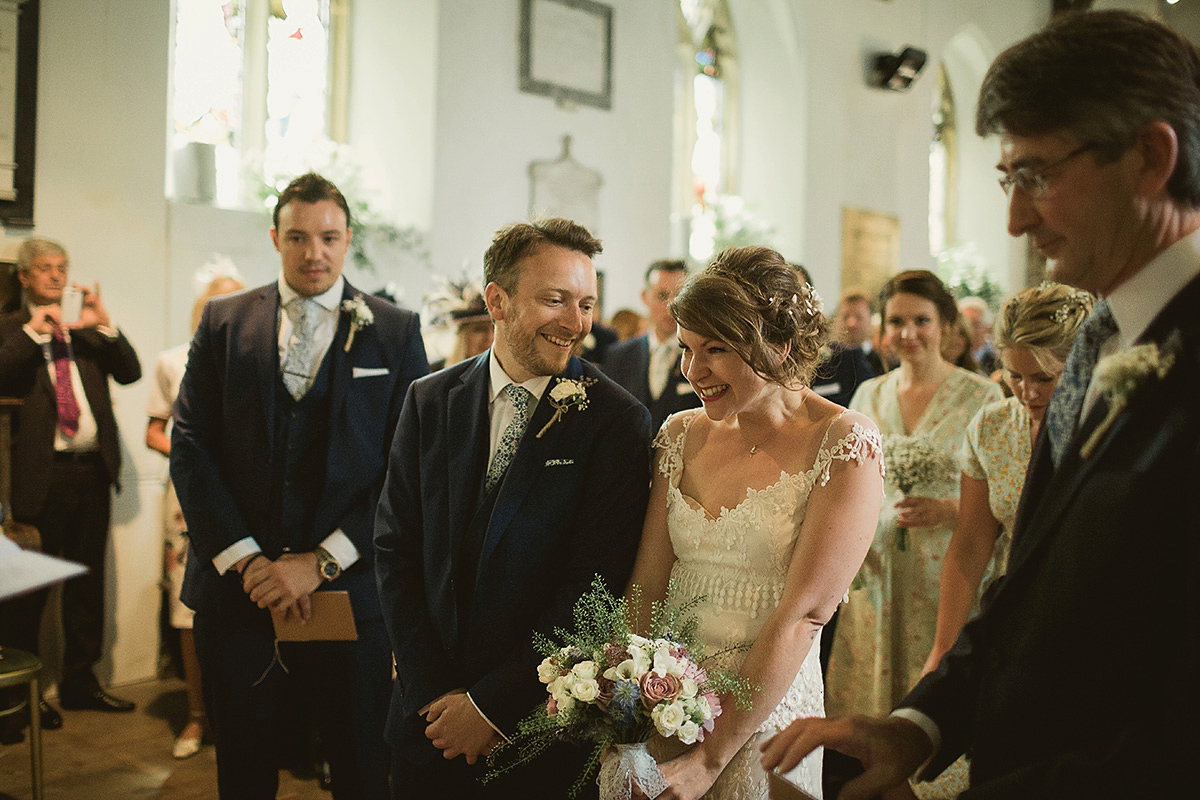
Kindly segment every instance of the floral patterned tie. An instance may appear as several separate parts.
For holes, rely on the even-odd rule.
[[[58,424],[64,435],[69,438],[74,436],[79,430],[80,408],[75,396],[71,372],[71,360],[69,350],[61,330],[56,327],[53,332],[50,345],[50,350],[55,372],[55,389]]]
[[[510,384],[506,389],[514,410],[514,417],[503,433],[486,475],[485,482],[485,492],[490,492],[503,475],[515,453],[528,423],[527,411],[532,394],[522,386]]]
[[[1067,358],[1063,372],[1047,409],[1046,417],[1053,461],[1056,467],[1060,464],[1076,428],[1089,384],[1097,363],[1102,345],[1119,329],[1106,300],[1100,300],[1094,306],[1091,313],[1081,326],[1072,349]]]
[[[313,368],[312,362],[316,317],[311,308],[313,301],[298,297],[288,303],[286,309],[293,324],[293,331],[289,340],[285,360],[282,367],[284,385],[296,401],[300,400],[310,387]]]

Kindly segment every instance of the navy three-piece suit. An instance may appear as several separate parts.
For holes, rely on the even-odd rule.
[[[489,353],[485,353],[415,382],[406,400],[393,446],[376,528],[377,566],[384,615],[395,650],[398,675],[387,723],[387,740],[417,772],[425,764],[439,770],[441,755],[425,736],[420,709],[445,693],[462,687],[493,725],[511,736],[519,720],[548,697],[535,672],[540,659],[530,644],[534,630],[551,635],[555,626],[571,627],[571,606],[599,573],[619,595],[630,575],[646,507],[650,480],[650,415],[636,400],[591,365],[573,357],[562,377],[588,379],[586,410],[570,409],[537,438],[554,413],[550,401],[553,380],[533,413],[507,472],[491,493],[482,489],[489,455]],[[565,796],[566,784],[544,778],[530,796]],[[561,777],[572,781],[582,765],[575,762]],[[561,765],[550,757],[539,760],[549,772]],[[469,772],[461,756],[448,766]]]
[[[276,283],[210,301],[194,338],[176,406],[170,469],[188,527],[192,547],[182,600],[196,610],[195,628],[207,702],[218,734],[218,771],[222,797],[274,796],[277,775],[269,745],[277,739],[280,714],[298,705],[314,713],[333,772],[335,797],[387,796],[387,753],[381,737],[391,682],[390,648],[383,629],[374,573],[373,522],[393,432],[408,385],[429,369],[416,315],[377,298],[362,295],[375,320],[356,331],[349,349],[350,313],[340,312],[335,335],[312,386],[299,401],[293,400],[281,380],[278,347],[279,290]],[[360,639],[356,642],[280,644],[279,654],[301,696],[286,696],[269,614],[249,600],[234,569],[220,576],[211,560],[236,542],[251,536],[272,560],[285,552],[308,553],[339,528],[355,546],[361,558],[321,589],[348,591]],[[342,298],[362,296],[346,282]],[[268,681],[257,683],[269,666]]]

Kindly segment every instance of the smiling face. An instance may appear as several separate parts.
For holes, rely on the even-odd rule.
[[[18,272],[19,281],[30,303],[34,305],[49,305],[61,302],[64,288],[66,287],[68,270],[66,256],[62,253],[50,249],[39,254],[32,259],[29,270]]]
[[[521,383],[535,376],[558,375],[565,369],[574,348],[591,331],[593,310],[597,295],[596,274],[590,258],[580,252],[546,243],[519,262],[515,292],[511,296],[494,282],[487,285],[485,295],[488,309],[496,323],[495,353],[502,367],[513,381]]]
[[[677,332],[682,351],[681,369],[699,398],[708,417],[715,420],[729,418],[748,406],[759,397],[769,382],[757,374],[737,352],[722,340],[710,339],[681,327]]]
[[[932,301],[914,294],[898,293],[887,300],[884,317],[884,340],[902,362],[923,363],[933,359],[942,359],[941,350],[942,339],[947,327],[940,318],[936,306]]]
[[[295,198],[280,209],[278,228],[271,228],[271,238],[281,256],[284,279],[290,287],[303,297],[312,297],[322,294],[333,286],[342,272],[352,233],[348,227],[345,212],[334,200],[324,200],[309,204]]]
[[[1094,151],[1081,152],[1077,157],[1062,160],[1077,149],[1081,143],[1064,135],[1018,136],[1004,133],[1001,138],[1001,160],[997,168],[1008,174],[1021,167],[1035,171],[1047,165],[1057,164],[1042,174],[1047,190],[1036,198],[1018,186],[1012,187],[1008,202],[1008,232],[1014,236],[1028,234],[1034,247],[1047,258],[1051,279],[1103,295],[1126,278],[1142,214],[1138,214],[1135,193],[1136,186],[1128,152],[1114,163],[1100,163]]]
[[[1047,363],[1043,366],[1028,347],[1013,346],[1002,349],[1001,358],[1004,370],[1004,378],[1014,395],[1029,412],[1035,424],[1040,424],[1063,369],[1063,364],[1052,357],[1047,355],[1044,359]]]

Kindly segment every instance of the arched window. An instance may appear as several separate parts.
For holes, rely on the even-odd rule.
[[[955,204],[957,152],[957,139],[954,95],[944,64],[938,63],[938,90],[933,99],[933,112],[934,134],[930,145],[929,162],[929,216],[928,225],[930,254],[936,257],[956,243],[955,218]]]
[[[718,223],[712,209],[722,196],[736,191],[737,62],[730,14],[726,0],[680,0],[679,36],[677,49],[675,181],[672,209],[674,237],[672,250],[687,253],[694,259],[705,262],[712,254]]]

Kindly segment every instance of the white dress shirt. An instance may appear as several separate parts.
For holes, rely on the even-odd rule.
[[[77,430],[74,436],[67,436],[57,424],[55,428],[54,448],[56,452],[89,452],[98,450],[98,427],[84,390],[82,379],[74,358],[70,329],[63,327],[63,336],[70,360],[69,365],[73,391],[80,413]],[[39,334],[27,323],[23,330],[42,348],[52,386],[57,387],[57,372],[51,350],[52,335],[46,334]],[[96,330],[110,340],[115,340],[118,334],[114,328],[103,326],[97,326]]]

